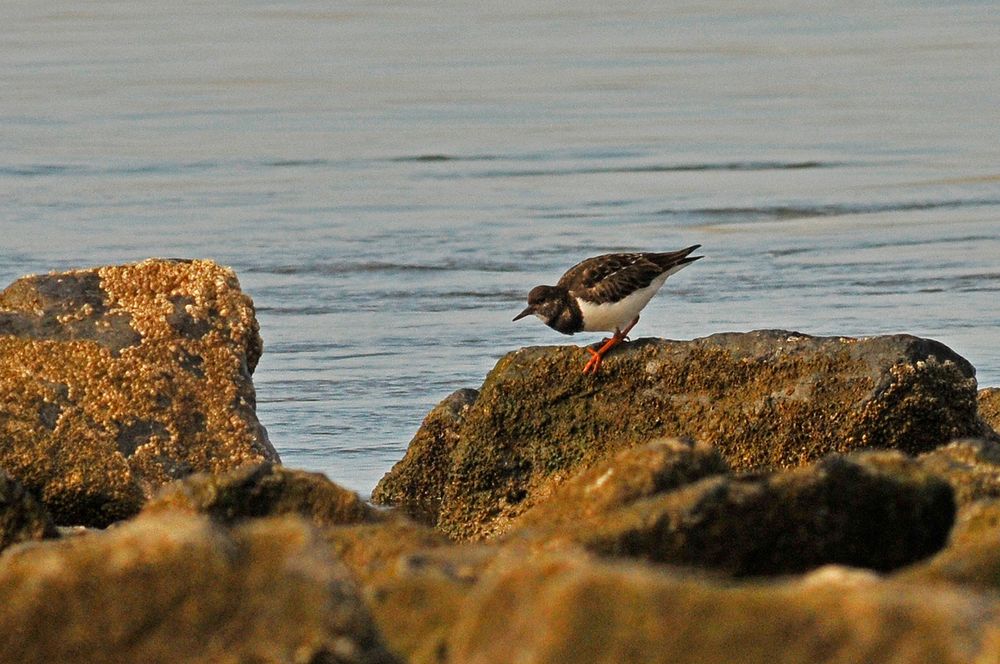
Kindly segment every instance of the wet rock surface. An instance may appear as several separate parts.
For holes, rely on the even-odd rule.
[[[509,354],[500,360],[461,417],[451,419],[448,449],[435,447],[431,478],[425,481],[419,470],[430,455],[427,446],[417,446],[379,482],[375,497],[405,507],[434,508],[427,495],[440,496],[438,512],[429,519],[454,538],[477,540],[505,533],[523,512],[552,492],[553,485],[619,451],[664,436],[685,436],[714,445],[734,471],[786,468],[808,464],[830,453],[870,448],[894,448],[914,455],[956,438],[981,435],[984,426],[978,417],[975,372],[968,362],[940,343],[905,335],[866,338],[814,337],[783,331],[766,330],[747,333],[720,334],[687,342],[646,339],[636,341],[611,354],[597,377],[580,374],[581,349],[573,347],[526,348]],[[442,449],[450,455],[446,481],[441,481]],[[433,432],[419,432],[414,440],[434,438]]]
[[[139,263],[21,278],[0,294],[0,466],[43,501],[58,524],[102,526],[135,513],[158,486],[197,471],[219,472],[248,463],[279,459],[255,413],[255,396],[251,376],[263,348],[251,300],[241,292],[234,272],[208,261],[150,260]]]
[[[6,551],[0,558],[0,646],[4,661],[33,662],[285,662],[388,663],[397,661],[385,648],[347,570],[328,555],[306,523],[295,517],[257,520],[230,530],[204,517],[174,513],[143,517],[103,533],[89,534],[52,543],[24,545]]]

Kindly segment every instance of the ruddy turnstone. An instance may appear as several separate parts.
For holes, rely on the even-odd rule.
[[[670,275],[703,256],[688,256],[702,245],[694,245],[678,251],[662,253],[612,253],[589,258],[572,267],[563,275],[555,286],[541,285],[535,287],[528,293],[528,306],[512,320],[516,321],[533,313],[551,328],[568,335],[583,331],[608,331],[614,334],[597,349],[586,347],[592,356],[583,368],[583,373],[596,373],[600,368],[604,355],[626,338],[639,319],[639,314]]]

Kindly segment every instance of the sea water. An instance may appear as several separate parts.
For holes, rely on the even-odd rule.
[[[981,385],[1000,385],[1000,14],[994,2],[899,1],[822,5],[778,2],[344,2],[89,2],[8,0],[0,5],[0,287],[24,274],[137,260],[151,256],[209,258],[233,267],[256,305],[266,350],[255,375],[259,415],[286,464],[324,473],[365,494],[399,457],[428,409],[458,387],[477,387],[499,356],[525,345],[594,342],[600,335],[561,336],[532,319],[511,323],[533,285],[553,282],[572,264],[590,255],[621,250],[672,250],[700,242],[705,259],[673,277],[645,311],[632,335],[688,339],[724,331],[782,328],[818,335],[868,335],[902,332],[940,339],[975,364]]]

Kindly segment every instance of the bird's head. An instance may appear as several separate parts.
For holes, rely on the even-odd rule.
[[[548,325],[561,313],[565,306],[563,293],[559,288],[545,285],[540,285],[532,289],[528,295],[528,306],[512,320],[516,321],[533,314]]]

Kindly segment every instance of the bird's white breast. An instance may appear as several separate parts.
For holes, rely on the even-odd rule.
[[[639,313],[663,284],[665,277],[661,277],[653,281],[649,286],[634,292],[617,302],[597,304],[577,297],[583,319],[585,331],[613,331],[626,327]]]
[[[655,294],[663,285],[668,276],[688,265],[683,264],[665,272],[654,279],[649,286],[635,291],[617,302],[597,304],[580,298],[576,298],[583,317],[584,331],[604,331],[613,332],[624,328],[635,319]]]

